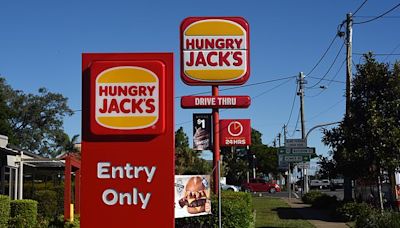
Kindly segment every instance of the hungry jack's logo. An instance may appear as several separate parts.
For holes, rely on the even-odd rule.
[[[159,116],[159,81],[155,73],[147,69],[141,67],[127,66],[119,66],[104,70],[97,76],[95,84],[95,119],[98,124],[109,129],[130,130],[147,128],[157,123]]]
[[[243,84],[247,79],[249,75],[249,57],[248,26],[246,21],[242,18],[227,19],[221,18],[209,18],[201,19],[196,21],[196,18],[186,18],[182,24],[181,29],[182,67],[182,76],[185,83],[192,84],[210,83],[230,84]]]

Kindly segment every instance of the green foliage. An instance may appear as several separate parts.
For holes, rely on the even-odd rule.
[[[211,172],[212,166],[208,163],[204,159],[200,158],[200,151],[196,151],[189,148],[188,136],[187,136],[182,127],[180,127],[175,133],[175,174],[207,174]]]
[[[250,194],[241,192],[222,192],[222,212],[221,210],[222,218],[222,226],[227,228],[242,227],[249,227],[253,220],[252,198]],[[177,228],[191,228],[206,227],[204,228],[218,227],[218,199],[215,195],[212,198],[212,215],[191,217],[175,219],[175,224]]]
[[[337,207],[339,203],[336,196],[330,196],[326,194],[322,194],[320,197],[315,198],[314,202],[312,203],[312,207],[320,209],[331,209],[335,210]]]
[[[37,220],[37,201],[31,200],[13,200],[10,205],[11,207],[11,218],[9,223],[10,227],[23,228],[30,228],[35,227]]]
[[[323,196],[321,195],[325,194],[319,191],[309,191],[309,192],[303,195],[302,197],[302,201],[306,204],[313,204],[317,198]]]
[[[337,164],[338,171],[350,177],[354,178],[365,177],[367,173],[372,177],[376,177],[382,167],[393,170],[400,165],[400,123],[399,119],[400,113],[400,71],[399,63],[395,64],[391,70],[388,64],[377,62],[372,56],[372,54],[366,54],[364,63],[357,65],[357,71],[354,78],[352,88],[352,96],[350,104],[350,116],[343,121],[339,126],[330,130],[324,132],[323,142],[332,148],[333,157]]]
[[[65,135],[62,125],[65,116],[74,114],[67,104],[67,98],[60,94],[49,92],[44,88],[40,88],[37,94],[26,94],[21,91],[12,89],[6,82],[4,78],[0,78],[0,107],[2,111],[0,115],[0,133],[8,136],[10,144],[17,146],[20,148],[36,152],[44,156],[56,156],[64,145],[61,144]]]
[[[319,160],[317,163],[319,164],[320,168],[318,172],[318,174],[319,178],[324,179],[332,179],[337,177],[337,174],[336,161],[327,157],[321,156],[323,155],[319,155]]]
[[[359,216],[356,221],[356,227],[359,228],[396,228],[400,227],[400,213],[398,212],[384,212],[382,213],[377,210],[371,210],[369,213],[362,216]]]
[[[4,195],[0,195],[0,227],[7,227],[10,215],[10,199],[9,197]]]
[[[36,191],[35,194],[34,198],[38,203],[38,212],[42,217],[49,218],[53,218],[57,216],[57,195],[55,191],[49,190],[39,190],[41,191]]]
[[[367,216],[372,213],[374,213],[374,209],[369,205],[365,203],[350,202],[343,204],[341,207],[337,208],[337,211],[338,215],[346,221],[354,221],[358,219],[359,217],[363,217]]]

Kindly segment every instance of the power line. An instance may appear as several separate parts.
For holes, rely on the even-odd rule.
[[[360,22],[355,22],[353,23],[354,25],[359,24],[363,24],[371,22],[380,18],[391,12],[400,6],[400,3],[396,5],[389,10],[378,16],[368,20]]]
[[[293,99],[292,106],[291,104],[291,109],[289,117],[286,123],[286,125],[288,125],[291,119],[292,113],[293,113],[293,109],[295,104],[295,101],[297,96],[298,84],[297,84]]]
[[[308,121],[308,122],[325,113],[329,111],[336,106],[341,103],[346,99],[344,98],[343,98],[340,100],[339,101],[328,108],[311,117]]]
[[[309,78],[315,79],[319,79],[323,81],[329,81],[337,83],[345,84],[345,82],[336,80],[325,79],[317,77],[309,76]]]
[[[307,74],[308,75],[310,75],[317,67],[321,62],[328,52],[332,46],[334,42],[338,36],[337,32],[334,37],[328,47],[318,61],[314,66]]]
[[[399,56],[400,54],[400,53],[372,53],[372,55],[377,56]],[[365,53],[353,53],[353,55],[365,55]]]
[[[299,110],[297,119],[296,124],[292,132],[289,136],[290,137],[292,137],[295,133],[297,129],[300,117],[300,108]]]
[[[400,16],[383,16],[380,18],[392,19],[390,18],[396,19],[400,18]],[[374,18],[378,16],[376,16],[354,16],[357,18]]]
[[[252,100],[254,100],[261,96],[274,90],[285,84],[286,84],[292,80],[294,78],[292,77],[288,77],[284,79],[288,79],[287,80],[271,88],[260,93],[256,95],[251,97]],[[180,123],[174,124],[177,126],[179,126],[187,124],[192,122],[192,120],[188,120]],[[221,109],[221,110],[220,112],[226,111],[224,110],[226,109]]]
[[[325,78],[328,74],[336,62],[336,61],[338,58],[344,46],[344,43],[343,43],[340,49],[331,65],[328,69],[324,76],[316,83],[313,85],[309,87],[306,87],[307,89],[312,88],[318,85],[321,81],[325,79]]]
[[[259,82],[254,83],[250,83],[245,85],[236,86],[227,88],[220,89],[219,91],[224,91],[237,89],[247,87],[269,83],[270,83],[283,80],[289,79],[297,77],[295,74],[294,76],[290,76],[286,77],[273,79]],[[200,93],[196,93],[188,95],[187,96],[199,95],[204,94],[208,94],[211,92],[198,92]],[[180,98],[184,96],[176,96],[175,99],[179,99]]]
[[[395,46],[395,48],[389,53],[393,54],[400,46],[400,42],[399,44]],[[384,62],[388,59],[389,55],[388,56],[387,55],[383,61]]]
[[[334,82],[334,80],[340,72],[346,61],[346,59],[344,59],[344,60],[334,76],[329,80],[328,80],[329,82],[326,87],[326,88],[323,89],[321,88],[320,87],[321,91],[315,95],[307,96],[307,97],[311,98],[319,96],[321,94],[327,90],[332,82]]]
[[[353,16],[361,9],[368,0],[365,0],[356,10],[353,14]]]

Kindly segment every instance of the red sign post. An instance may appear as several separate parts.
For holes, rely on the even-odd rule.
[[[208,85],[212,86],[212,97],[218,98],[219,94],[219,85],[240,85],[245,83],[248,79],[250,74],[249,33],[249,26],[246,20],[241,17],[190,17],[183,20],[180,27],[181,51],[181,77],[184,83],[194,86],[203,86]],[[197,108],[212,108],[213,122],[213,153],[214,151],[213,161],[214,169],[218,166],[220,159],[219,130],[219,109],[218,105],[199,107]],[[215,172],[213,178],[214,182],[213,191],[218,194],[219,173]]]
[[[169,53],[155,53],[153,54],[83,54],[82,69],[83,78],[82,165],[81,223],[82,227],[174,227],[174,126],[173,55]]]

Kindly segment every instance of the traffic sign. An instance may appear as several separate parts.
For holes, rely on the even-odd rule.
[[[298,168],[305,169],[310,169],[310,162],[301,162],[303,163],[298,163],[297,166]]]
[[[315,148],[311,147],[313,148],[309,147],[305,147],[307,148],[292,148],[291,151],[292,154],[315,154]]]
[[[291,153],[291,149],[290,148],[280,147],[278,150],[279,154],[290,154]]]
[[[307,140],[305,139],[286,139],[285,142],[285,147],[296,148],[307,147]]]
[[[283,160],[289,162],[297,162],[310,161],[310,155],[300,154],[298,155],[285,155],[283,156]]]

